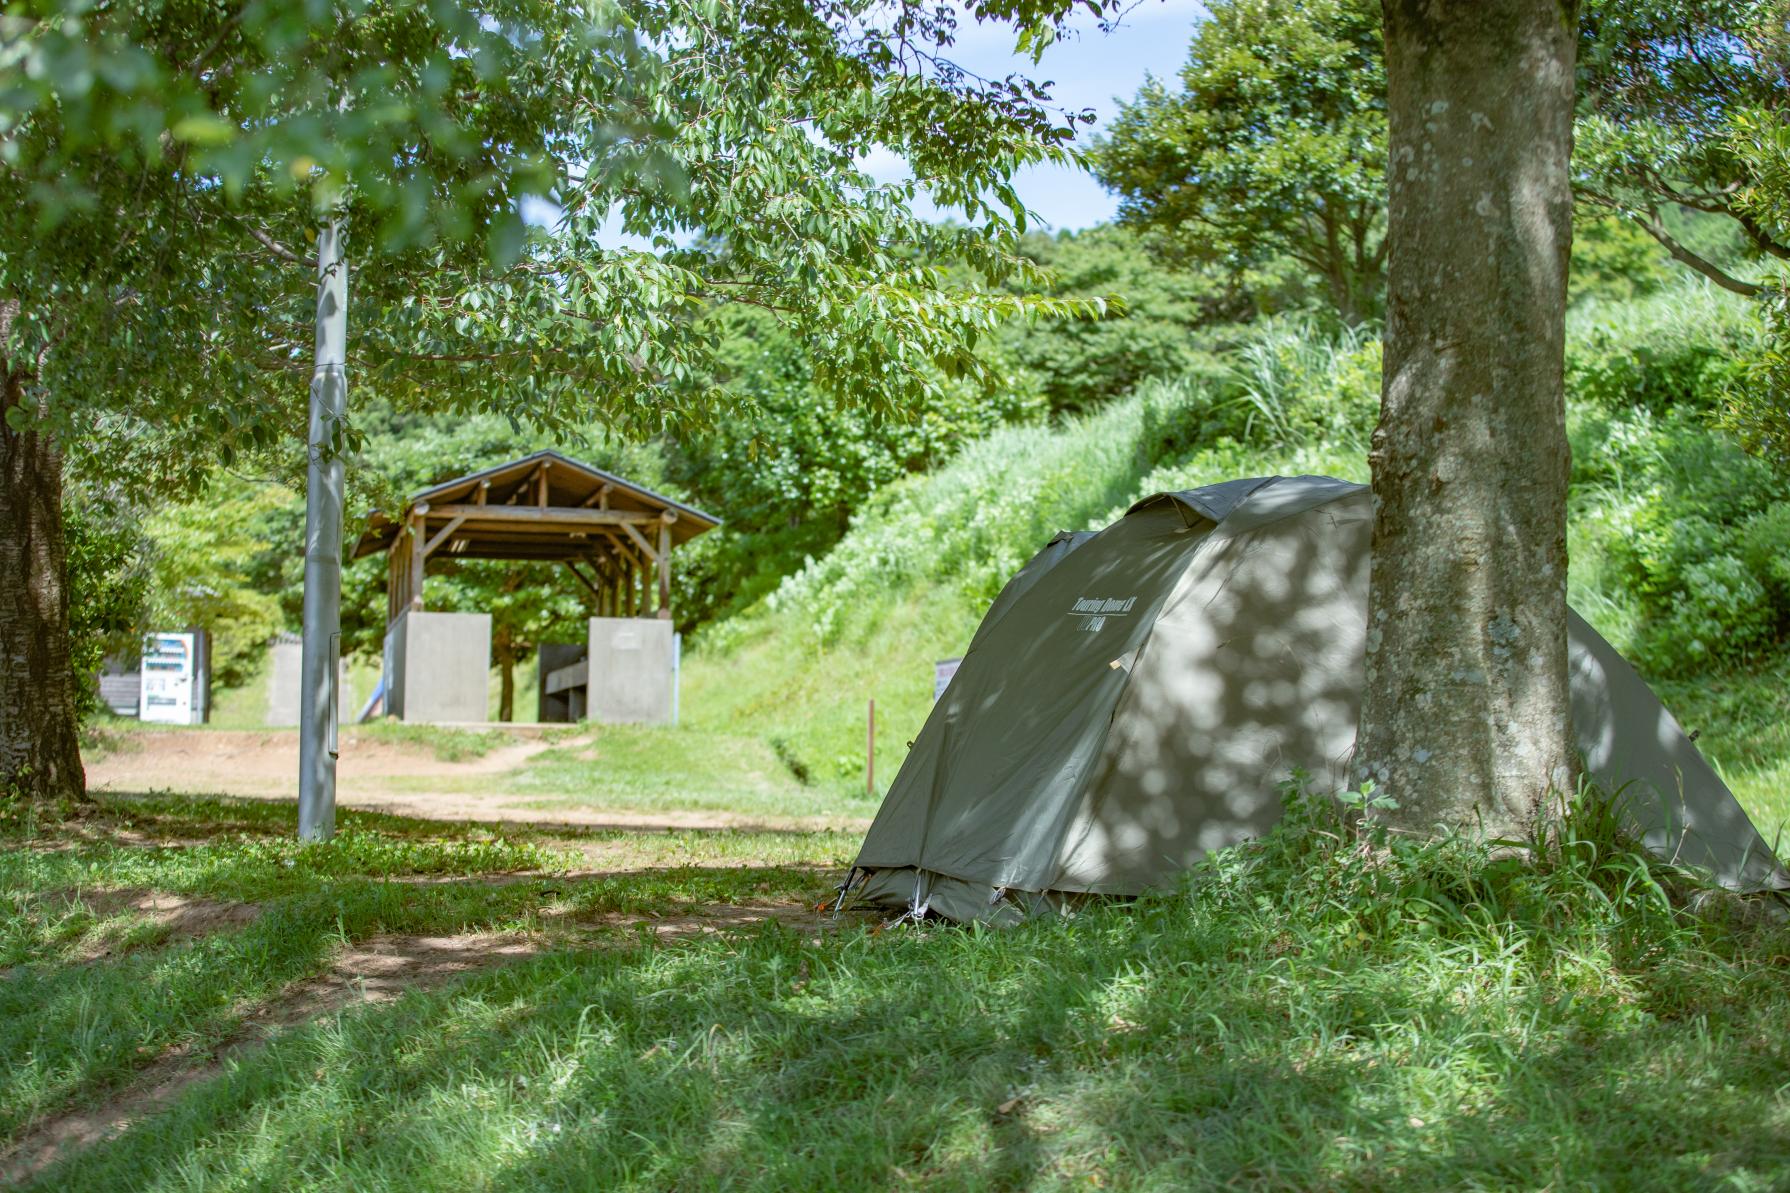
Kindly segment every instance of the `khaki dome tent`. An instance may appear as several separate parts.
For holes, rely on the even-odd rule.
[[[980,625],[958,671],[913,744],[856,858],[851,900],[969,919],[1009,919],[1050,910],[1087,894],[1129,895],[1166,884],[1209,851],[1261,834],[1280,816],[1279,785],[1298,767],[1332,790],[1346,786],[1362,684],[1372,511],[1369,489],[1329,477],[1253,478],[1147,498],[1102,532],[1057,535],[1003,590]],[[1590,774],[1610,790],[1627,784],[1626,814],[1652,850],[1712,873],[1724,886],[1741,891],[1790,889],[1788,874],[1729,791],[1634,670],[1585,621],[1570,616],[1569,644],[1574,728]]]

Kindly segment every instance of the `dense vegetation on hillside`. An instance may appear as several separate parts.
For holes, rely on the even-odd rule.
[[[1369,335],[1324,331],[1304,319],[1263,322],[1243,339],[1227,368],[1147,385],[1096,414],[1003,430],[968,447],[947,466],[879,491],[835,549],[796,572],[759,608],[704,631],[686,675],[688,715],[699,723],[752,729],[772,739],[815,782],[861,783],[865,701],[874,696],[895,759],[918,728],[931,701],[931,661],[960,653],[981,613],[1006,578],[1057,530],[1103,526],[1142,495],[1245,475],[1323,473],[1363,482],[1378,385],[1379,343]],[[1571,424],[1575,448],[1572,601],[1607,637],[1665,686],[1668,697],[1751,802],[1781,819],[1790,803],[1776,787],[1786,774],[1782,746],[1761,743],[1774,720],[1790,722],[1790,702],[1779,682],[1789,624],[1790,480],[1744,452],[1710,422],[1738,366],[1759,343],[1759,328],[1746,304],[1703,284],[1686,282],[1639,299],[1586,301],[1570,322]]]

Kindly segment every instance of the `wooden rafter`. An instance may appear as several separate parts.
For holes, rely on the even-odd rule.
[[[570,507],[523,507],[504,505],[444,504],[428,508],[428,517],[463,516],[473,523],[528,523],[563,526],[571,525],[594,526],[653,523],[660,520],[656,512]]]
[[[425,559],[434,553],[437,548],[465,523],[466,518],[463,514],[454,517],[427,541],[423,550],[423,555]]]
[[[623,523],[622,528],[637,547],[644,559],[656,564],[659,556],[657,551],[632,523]]]

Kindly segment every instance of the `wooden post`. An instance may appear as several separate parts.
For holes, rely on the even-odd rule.
[[[671,582],[671,552],[670,517],[675,515],[668,514],[668,518],[660,524],[658,539],[658,594],[657,617],[661,619],[671,618],[670,604]]]
[[[425,552],[425,518],[428,508],[427,504],[420,504],[412,514],[411,523],[410,599],[409,604],[412,609],[420,611],[424,608],[424,588],[426,561]]]
[[[388,550],[387,583],[387,627],[395,619],[397,608],[397,593],[399,581],[399,559],[398,542],[395,538],[392,545]]]
[[[875,713],[874,698],[870,698],[868,706],[867,725],[867,752],[866,785],[867,795],[873,799],[876,795],[874,776],[875,738]]]

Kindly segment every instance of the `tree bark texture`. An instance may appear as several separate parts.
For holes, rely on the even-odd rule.
[[[0,572],[0,791],[16,791],[32,799],[85,798],[85,777],[79,753],[74,674],[71,666],[60,450],[49,432],[15,430],[3,416],[32,402],[30,369],[19,361],[0,358]],[[19,309],[16,301],[0,300],[0,346],[8,341]]]
[[[1573,773],[1566,643],[1566,508],[1569,462],[1563,395],[1564,317],[1572,203],[1569,181],[1578,0],[1384,0],[1389,132],[1389,271],[1382,407],[1371,456],[1375,503],[1366,677],[1355,768],[1400,804],[1388,819],[1408,831],[1465,830],[1492,839],[1522,838],[1548,815],[1550,787],[1565,791]]]

